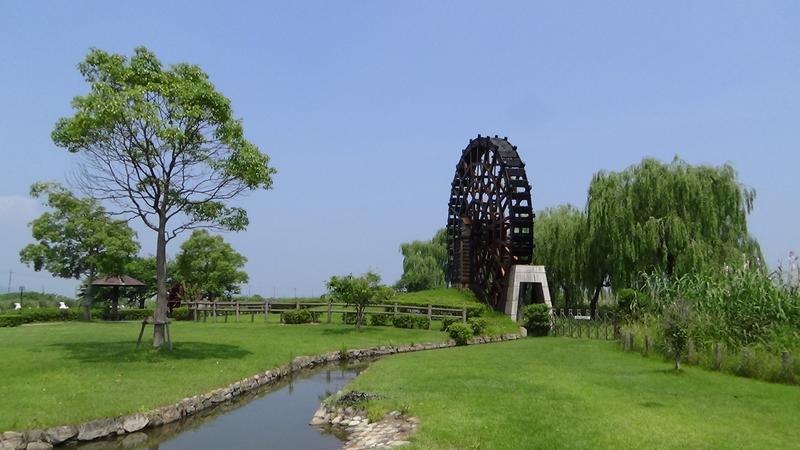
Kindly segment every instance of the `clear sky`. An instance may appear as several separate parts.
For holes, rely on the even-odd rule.
[[[51,144],[50,133],[57,118],[70,114],[69,99],[88,90],[75,68],[92,46],[127,55],[139,44],[152,49],[164,63],[189,62],[201,65],[243,120],[248,137],[270,156],[279,172],[272,191],[254,193],[240,203],[251,212],[248,231],[224,236],[247,257],[251,282],[244,292],[284,296],[320,294],[329,275],[377,269],[391,283],[401,275],[400,242],[429,238],[444,225],[452,171],[469,138],[480,134],[508,136],[527,164],[536,209],[567,202],[583,207],[591,175],[598,170],[620,170],[649,155],[668,161],[676,154],[693,163],[734,164],[742,182],[758,190],[750,225],[772,266],[791,249],[800,250],[800,187],[800,1],[727,1],[681,2],[386,1],[332,2],[63,2],[1,1],[0,9],[0,291],[7,289],[8,270],[14,270],[12,285],[73,295],[76,283],[36,273],[19,263],[18,250],[32,239],[26,224],[42,211],[27,195],[29,184],[39,180],[65,180],[77,158]],[[139,226],[144,253],[155,253],[154,239]],[[175,255],[177,242],[167,250]]]

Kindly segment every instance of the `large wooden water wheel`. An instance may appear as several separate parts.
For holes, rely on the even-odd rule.
[[[458,287],[468,287],[482,300],[497,310],[503,311],[509,271],[512,265],[531,263],[533,250],[533,215],[531,199],[531,189],[525,171],[525,166],[515,148],[505,138],[477,136],[463,151],[455,171],[448,208],[448,212],[449,282]]]

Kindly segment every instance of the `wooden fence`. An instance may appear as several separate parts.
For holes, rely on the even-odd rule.
[[[324,317],[326,323],[331,323],[333,314],[342,314],[346,320],[347,315],[356,313],[352,306],[342,303],[300,302],[283,302],[279,303],[261,302],[222,302],[199,301],[195,302],[183,302],[183,306],[188,307],[193,320],[206,320],[210,317],[215,323],[221,316],[226,323],[229,315],[234,315],[236,322],[240,321],[242,315],[249,315],[252,323],[256,315],[263,314],[265,322],[269,321],[271,315],[279,315],[278,321],[283,322],[283,312],[290,310],[308,309],[311,314],[314,322],[321,322]],[[451,317],[459,319],[463,322],[467,321],[467,308],[448,308],[431,305],[370,304],[364,312],[364,317],[377,314],[388,314],[393,317],[402,314],[428,317],[429,329],[433,320]]]
[[[591,315],[590,310],[573,309],[553,309],[553,334],[557,336],[563,336],[583,338],[605,339],[607,340],[616,339],[619,333],[618,326],[614,316],[608,313]]]

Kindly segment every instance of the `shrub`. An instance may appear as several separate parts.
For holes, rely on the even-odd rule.
[[[401,328],[405,328],[410,329],[414,327],[416,321],[415,316],[408,314],[398,314],[392,318],[392,323],[394,327]]]
[[[306,309],[296,309],[294,310],[288,310],[284,311],[282,315],[284,323],[289,324],[300,324],[311,323],[313,318],[311,312]]]
[[[0,315],[0,327],[13,327],[28,323],[43,322],[65,321],[78,320],[81,312],[76,309],[62,310],[55,308],[38,308],[36,309],[26,309],[21,311]]]
[[[665,310],[662,319],[662,325],[665,343],[669,352],[674,359],[676,370],[681,370],[681,356],[685,349],[689,339],[689,330],[692,320],[692,311],[688,301],[681,299],[675,299]]]
[[[388,326],[390,323],[391,315],[383,313],[374,314],[369,317],[369,324],[372,326]]]
[[[428,329],[430,326],[430,319],[426,316],[415,316],[415,320],[414,327],[420,329]]]
[[[480,317],[484,315],[489,310],[487,306],[482,304],[475,305],[471,305],[466,307],[466,312],[467,318]]]
[[[448,327],[452,324],[458,322],[460,322],[460,319],[456,317],[452,316],[447,316],[442,318],[441,323],[441,331],[447,331]]]
[[[529,335],[534,336],[545,336],[549,332],[551,321],[550,310],[546,304],[531,304],[523,308],[523,315],[524,325],[527,330]]]
[[[191,320],[192,315],[188,307],[177,307],[179,308],[174,308],[171,314],[172,319],[179,321]]]
[[[479,317],[476,317],[468,319],[468,323],[471,327],[475,336],[480,336],[485,334],[488,326],[488,321],[484,318]]]
[[[465,345],[469,339],[473,336],[473,330],[471,326],[467,324],[458,322],[452,324],[448,327],[447,331],[450,337],[455,341],[457,345]]]

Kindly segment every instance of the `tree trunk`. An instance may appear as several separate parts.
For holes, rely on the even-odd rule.
[[[154,322],[153,347],[159,348],[165,343],[165,325],[167,318],[166,256],[166,241],[165,220],[160,220],[158,232],[156,255],[156,269],[157,292],[156,305],[154,315]]]
[[[681,371],[681,361],[680,354],[677,354],[675,357],[675,370],[677,371]]]
[[[357,305],[356,308],[357,317],[356,322],[356,328],[359,329],[361,328],[362,324],[364,309],[365,309],[363,306]]]
[[[596,317],[597,309],[597,305],[599,298],[599,296],[603,286],[602,282],[597,285],[591,298],[590,303],[591,317]]]
[[[95,279],[95,270],[90,270],[89,274],[87,287],[85,292],[85,296],[84,309],[83,319],[87,321],[92,321],[91,311],[93,296],[93,286],[92,284]]]

